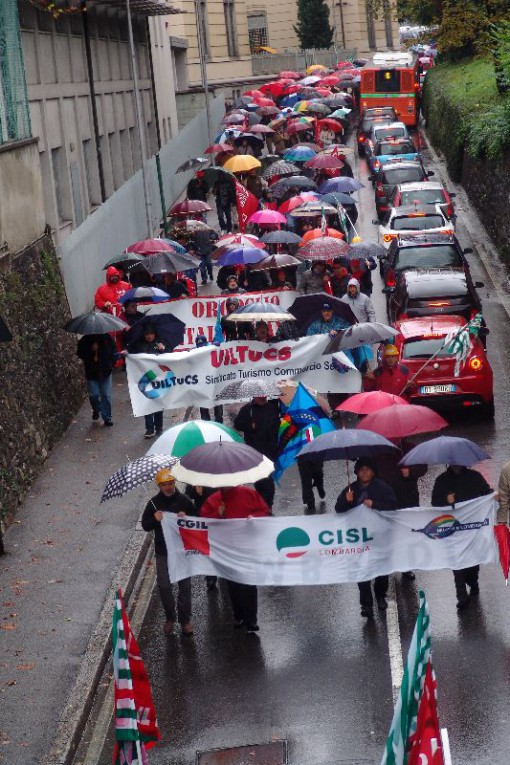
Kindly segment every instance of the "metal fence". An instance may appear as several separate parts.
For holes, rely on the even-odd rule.
[[[31,127],[26,85],[24,63],[19,22],[17,0],[0,0],[0,144],[13,140],[20,140],[31,137]]]
[[[333,47],[329,49],[317,49],[289,51],[276,54],[269,54],[265,53],[253,55],[252,60],[253,75],[276,74],[280,71],[285,70],[289,70],[302,71],[313,64],[320,64],[334,68],[337,62],[343,60],[353,60],[356,56],[356,49],[346,49]]]

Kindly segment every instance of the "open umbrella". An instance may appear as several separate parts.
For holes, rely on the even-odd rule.
[[[229,321],[239,322],[254,321],[294,321],[294,315],[274,304],[260,301],[255,302],[246,304],[237,308],[233,313],[228,316]]]
[[[282,179],[277,183],[284,189],[295,188],[303,190],[307,189],[309,190],[313,190],[317,188],[317,185],[314,180],[307,177],[303,175],[294,175],[296,176],[286,177]]]
[[[196,486],[203,486],[217,488],[243,485],[268,477],[274,470],[273,463],[266,457],[251,447],[243,443],[222,442],[216,443],[207,443],[188,452],[173,469],[173,474],[177,480]]]
[[[254,235],[237,233],[237,234],[230,233],[232,234],[226,234],[220,237],[217,242],[217,248],[228,246],[256,247],[257,248],[264,249],[263,241]]]
[[[437,465],[460,465],[469,467],[483,460],[490,459],[490,455],[469,439],[464,438],[441,435],[416,446],[405,455],[399,464],[405,466],[418,464]]]
[[[183,221],[179,221],[176,223],[176,227],[181,228],[185,230],[193,232],[200,231],[214,231],[211,227],[202,221],[194,219],[188,219]]]
[[[314,201],[318,201],[318,195],[314,192],[310,191],[310,192],[305,191],[300,194],[290,198],[280,205],[278,209],[283,214],[288,214],[293,210],[301,206],[307,202]]]
[[[93,310],[93,311],[77,316],[66,323],[64,327],[65,331],[81,335],[86,335],[105,334],[121,330],[128,329],[129,325],[120,319],[110,314]]]
[[[209,167],[204,170],[204,178],[208,184],[213,185],[218,181],[235,183],[236,179],[234,175],[228,170],[223,167]]]
[[[337,239],[343,239],[344,235],[339,231],[333,228],[326,228],[324,231],[320,228],[315,228],[308,231],[303,235],[302,240],[300,247],[304,247],[310,242],[314,240],[325,236]]]
[[[345,350],[357,348],[364,345],[371,345],[385,341],[395,337],[396,332],[395,328],[389,326],[379,322],[360,322],[335,335],[323,353],[334,353],[340,350]]]
[[[336,411],[343,411],[352,412],[360,416],[370,414],[383,408],[397,404],[404,405],[408,405],[407,401],[401,397],[382,391],[371,391],[369,392],[364,392],[352,395],[342,403],[336,407]]]
[[[273,116],[278,114],[279,113],[279,109],[275,106],[261,106],[257,108],[257,114],[263,117],[266,116]]]
[[[215,154],[213,153],[230,152],[234,152],[233,148],[230,144],[224,143],[216,143],[207,147],[204,151],[204,153]]]
[[[248,219],[248,223],[263,224],[286,224],[287,220],[284,215],[275,210],[265,209],[256,212]]]
[[[127,247],[125,251],[127,253],[134,253],[145,256],[150,255],[157,254],[161,252],[171,252],[173,248],[160,238],[154,238],[152,239],[148,239],[136,242]]]
[[[343,132],[344,129],[341,123],[338,121],[330,117],[325,119],[320,119],[317,124],[318,128],[321,129],[328,130],[334,133]],[[328,112],[330,111],[328,108]]]
[[[508,585],[508,580],[510,565],[510,530],[505,523],[501,523],[494,526],[494,533],[498,547],[500,564],[505,578],[505,584]]]
[[[103,492],[101,499],[101,503],[115,497],[121,497],[133,489],[140,485],[154,480],[156,473],[162,468],[170,468],[176,464],[177,460],[176,458],[166,454],[153,454],[149,456],[144,456],[128,463],[115,472],[108,480]]]
[[[251,271],[261,271],[273,269],[277,269],[296,266],[295,267],[300,265],[301,261],[287,253],[278,253],[280,254],[270,255],[257,263],[251,266]]]
[[[338,169],[342,168],[345,164],[338,158],[333,155],[323,154],[314,157],[305,163],[305,167],[315,169]]]
[[[382,436],[369,430],[355,429],[339,429],[319,436],[302,449],[296,458],[300,460],[325,461],[342,459],[347,460],[354,460],[360,457],[373,457],[398,449],[395,445]]]
[[[261,124],[256,124],[251,127],[250,130],[251,133],[256,135],[260,134],[261,135],[266,135],[273,134],[275,131],[267,125]],[[264,107],[267,108],[269,107]]]
[[[138,341],[142,336],[147,325],[154,327],[157,335],[168,349],[172,350],[183,342],[186,324],[169,312],[164,314],[160,314],[145,316],[134,323],[127,333],[126,340],[129,348]]]
[[[168,301],[170,299],[168,294],[159,288],[153,287],[137,287],[126,292],[124,295],[119,298],[119,301],[122,305],[131,300],[136,300],[158,302]]]
[[[225,161],[224,168],[234,173],[239,173],[248,172],[251,170],[261,167],[260,161],[251,155],[236,155]]]
[[[200,263],[187,254],[171,253],[166,252],[146,257],[142,262],[136,263],[130,267],[129,272],[130,274],[134,272],[138,273],[145,270],[152,275],[170,273],[174,274],[192,269],[197,269]]]
[[[321,261],[330,260],[344,255],[348,248],[348,244],[339,239],[327,236],[313,240],[299,250],[299,257],[314,261]]]
[[[350,307],[339,299],[324,292],[299,296],[290,307],[289,311],[298,322],[301,333],[304,333],[310,324],[321,316],[322,307],[326,302],[330,305],[334,314],[352,324],[356,323],[356,318]]]
[[[186,247],[174,240],[166,238],[162,238],[162,242],[163,241],[171,247],[176,252],[180,254],[184,254],[187,253]]]
[[[301,237],[293,232],[285,230],[280,230],[276,231],[271,231],[264,234],[261,239],[264,244],[297,244],[301,241]]]
[[[103,266],[103,270],[105,270],[111,266],[118,268],[119,267],[125,270],[134,264],[143,260],[145,256],[134,253],[125,253],[122,255],[116,256],[112,258]]]
[[[235,399],[239,401],[251,401],[254,397],[278,398],[281,391],[276,383],[262,380],[243,380],[227,385],[218,396],[216,400],[221,401],[223,400],[228,401]]]
[[[217,259],[217,265],[224,266],[244,265],[257,263],[267,256],[267,252],[257,247],[251,246],[244,247],[234,245],[226,247],[219,248],[211,254]]]
[[[168,428],[152,445],[146,455],[159,454],[166,454],[180,458],[196,447],[204,444],[222,441],[227,442],[233,441],[242,443],[243,439],[236,431],[222,424],[198,419],[200,420],[190,421]]]
[[[364,242],[354,243],[350,245],[347,255],[351,259],[363,259],[372,257],[375,259],[387,256],[387,251],[383,246],[376,242]]]
[[[348,177],[337,177],[325,181],[319,186],[319,191],[322,195],[330,192],[345,192],[349,193],[364,188],[364,185],[355,179]]]
[[[294,135],[300,132],[313,131],[313,124],[305,122],[293,122],[288,125],[285,132],[289,135]]]
[[[279,72],[278,77],[281,79],[288,79],[297,80],[301,78],[303,74],[292,70],[283,70]]]
[[[212,208],[205,202],[201,200],[191,200],[187,199],[173,205],[168,211],[168,216],[185,216],[192,214],[210,211]]]
[[[284,152],[283,157],[286,161],[294,162],[303,162],[305,163],[309,160],[317,156],[315,152],[311,149],[307,147],[292,147]]]
[[[301,205],[300,207],[294,209],[290,214],[294,217],[307,217],[325,214],[326,215],[330,215],[337,214],[337,209],[334,207],[318,200],[309,200]]]
[[[405,405],[395,404],[366,416],[362,424],[363,429],[371,430],[388,438],[401,439],[416,434],[434,432],[448,426],[448,422],[435,412],[427,407],[418,405],[407,404]],[[419,464],[427,464],[423,458]]]
[[[299,168],[295,165],[290,163],[283,160],[277,160],[266,167],[262,174],[264,178],[269,178],[277,176],[291,175],[294,173],[299,173]]]
[[[340,205],[345,206],[354,205],[358,201],[348,194],[340,192],[331,192],[327,194],[320,195],[320,201],[334,206]]]
[[[199,157],[198,158],[188,159],[177,168],[175,172],[179,173],[197,169],[201,167],[205,164],[208,164],[209,160],[207,158]]]
[[[308,100],[302,110],[311,113],[323,115],[330,115],[331,110],[328,106],[318,101],[314,100]],[[320,95],[321,95],[319,91],[315,91]]]

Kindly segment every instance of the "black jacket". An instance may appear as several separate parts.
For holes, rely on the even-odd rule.
[[[119,356],[117,353],[114,341],[109,334],[103,334],[99,335],[85,335],[78,341],[77,350],[77,354],[84,364],[85,376],[87,380],[102,380],[108,377],[112,372],[115,362]],[[97,355],[92,347],[94,343],[98,343]]]
[[[280,421],[279,402],[275,400],[271,400],[262,405],[251,403],[245,404],[240,410],[234,421],[234,428],[243,433],[245,443],[252,447],[273,461],[278,457],[278,438]]]
[[[161,523],[154,518],[154,513],[157,511],[176,513],[183,511],[190,516],[197,516],[198,514],[193,503],[190,498],[180,492],[176,489],[174,493],[168,497],[160,492],[149,500],[143,513],[141,522],[143,530],[147,532],[154,531],[155,554],[160,555],[167,555],[167,550]]]
[[[354,494],[353,503],[348,503],[346,496],[349,487],[345,488],[338,497],[335,507],[336,513],[343,513],[363,503],[366,498],[372,500],[374,510],[388,511],[398,509],[398,503],[394,491],[388,484],[378,478],[374,478],[369,484],[363,487],[357,479],[350,487]]]
[[[465,467],[456,475],[449,466],[445,471],[436,478],[433,489],[431,502],[432,506],[437,506],[441,507],[449,505],[447,495],[451,493],[455,495],[455,503],[466,501],[472,499],[489,494],[493,491],[487,482],[479,472]]]
[[[150,343],[146,341],[143,335],[134,343],[128,343],[128,349],[129,353],[134,354],[142,353],[153,354],[159,354],[167,351],[166,345],[164,351],[160,351],[158,348],[158,344],[162,342],[162,340],[156,336],[154,341]]]
[[[411,473],[407,478],[400,474],[392,481],[391,486],[397,499],[399,509],[415,507],[419,506],[419,492],[417,480]]]
[[[200,514],[200,510],[205,501],[209,498],[209,496],[217,491],[217,488],[206,487],[202,487],[202,494],[197,493],[197,487],[187,484],[185,491],[186,496],[191,499],[194,505],[196,513],[195,513],[198,517]]]

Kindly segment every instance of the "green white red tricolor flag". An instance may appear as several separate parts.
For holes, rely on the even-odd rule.
[[[148,676],[142,660],[137,642],[134,636],[123,604],[121,590],[116,593],[112,632],[113,648],[115,723],[116,740],[113,758],[114,765],[148,765],[147,752],[161,737],[157,723]]]
[[[400,693],[395,708],[393,719],[382,760],[382,765],[444,765],[441,735],[437,713],[436,684],[432,663],[430,621],[428,607],[424,593],[419,591],[420,606],[404,672]]]

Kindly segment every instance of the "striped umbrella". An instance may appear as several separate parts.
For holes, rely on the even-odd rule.
[[[155,454],[167,454],[180,459],[192,449],[206,443],[221,442],[243,442],[242,438],[235,430],[216,422],[201,420],[197,420],[180,424],[169,428],[158,438],[147,452],[147,456]]]

